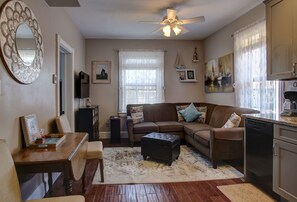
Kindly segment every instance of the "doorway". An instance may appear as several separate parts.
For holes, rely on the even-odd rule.
[[[60,37],[62,36],[57,35],[57,48],[56,52],[57,54],[56,59],[57,57],[56,68],[56,115],[58,116],[64,114],[67,116],[72,131],[75,131],[74,116],[74,49],[67,43]]]

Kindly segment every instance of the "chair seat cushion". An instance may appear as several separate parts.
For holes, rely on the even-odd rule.
[[[202,123],[184,123],[184,130],[186,134],[191,136],[192,138],[196,132],[201,131],[210,130],[212,127],[210,125]]]
[[[159,126],[152,122],[141,122],[143,123],[138,123],[134,125],[133,129],[133,133],[137,134],[141,134],[153,132],[158,132],[159,130]]]
[[[87,147],[87,157],[85,158],[90,159],[102,159],[103,157],[103,146],[101,141],[91,141],[93,142],[88,142]]]
[[[184,127],[182,126],[184,125],[178,122],[172,121],[165,121],[163,122],[156,122],[156,126],[157,124],[159,128],[159,132],[182,132]]]
[[[206,131],[199,131],[194,134],[194,139],[201,144],[207,147],[210,147],[210,131],[208,130],[204,130]]]

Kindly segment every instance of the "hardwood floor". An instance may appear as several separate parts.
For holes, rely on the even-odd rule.
[[[88,160],[86,167],[86,192],[82,194],[81,187],[81,181],[75,182],[73,184],[73,189],[72,194],[81,194],[85,196],[87,202],[95,202],[104,201],[108,202],[127,201],[151,201],[170,202],[179,201],[183,202],[213,201],[219,202],[226,201],[230,201],[216,187],[220,185],[224,185],[241,183],[243,182],[239,179],[215,180],[207,181],[183,182],[173,183],[145,184],[105,185],[92,185],[93,176],[97,168],[98,162],[97,160]],[[55,183],[53,186],[53,191],[52,196],[64,196],[63,179],[62,175]],[[103,140],[104,147],[127,146],[129,141],[123,139],[121,144],[109,144],[109,140]]]

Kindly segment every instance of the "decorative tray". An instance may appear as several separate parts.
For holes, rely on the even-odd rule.
[[[50,134],[43,136],[43,138],[38,139],[34,142],[29,145],[29,148],[35,149],[38,148],[55,148],[59,146],[65,139],[65,135],[61,134]]]

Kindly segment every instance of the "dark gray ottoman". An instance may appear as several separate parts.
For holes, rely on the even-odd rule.
[[[142,137],[141,142],[141,153],[145,161],[148,156],[150,157],[150,158],[163,161],[171,165],[173,161],[179,157],[180,151],[180,140],[179,136],[170,134],[153,132],[149,134]]]

